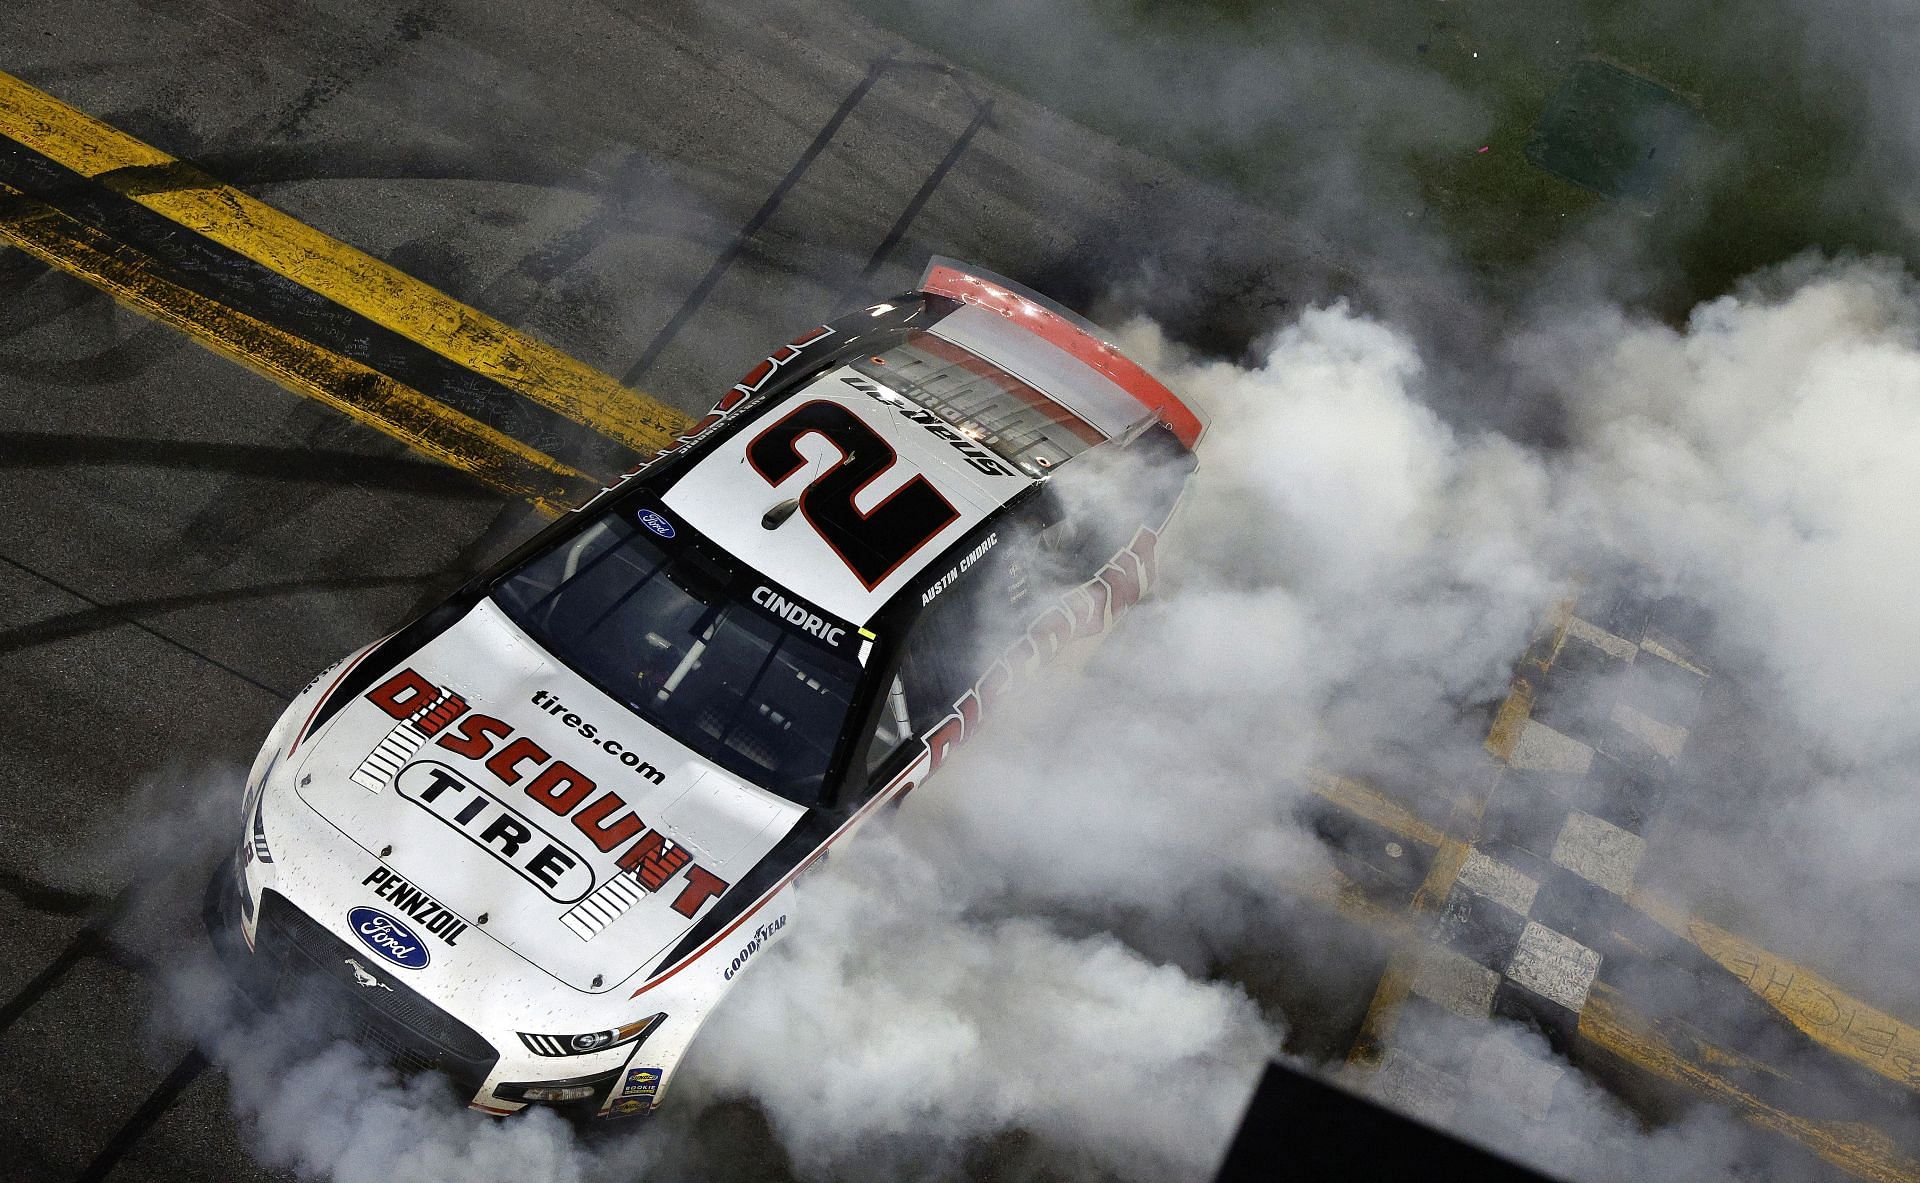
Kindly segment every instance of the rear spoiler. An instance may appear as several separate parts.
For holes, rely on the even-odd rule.
[[[1191,451],[1207,429],[1204,421],[1160,381],[1119,351],[1097,326],[1056,303],[1020,285],[982,269],[946,257],[932,257],[917,289],[992,311],[1011,320],[1095,370],[1144,406]]]

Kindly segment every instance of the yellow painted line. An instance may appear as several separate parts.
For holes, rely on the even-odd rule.
[[[1521,664],[1530,665],[1542,671],[1547,670],[1557,658],[1563,646],[1572,623],[1576,601],[1574,596],[1560,600],[1529,646]]]
[[[387,265],[308,226],[242,192],[196,172],[165,154],[9,75],[0,72],[0,133],[414,342],[649,457],[692,424],[689,417]],[[170,183],[154,186],[148,173],[166,168]]]
[[[1614,988],[1601,981],[1594,986],[1579,1021],[1579,1033],[1587,1043],[1616,1057],[1638,1070],[1729,1107],[1757,1126],[1792,1139],[1849,1174],[1878,1183],[1920,1183],[1920,1164],[1902,1155],[1886,1135],[1865,1124],[1808,1119],[1766,1103],[1732,1081],[1760,1077],[1790,1080],[1779,1068],[1739,1052],[1713,1045],[1689,1029],[1679,1045],[1661,1035],[1662,1027],[1637,1015]],[[1342,916],[1399,944],[1366,1021],[1379,1029],[1379,1042],[1359,1041],[1348,1063],[1363,1069],[1378,1065],[1397,1010],[1409,994],[1424,943],[1404,918],[1350,893],[1349,886],[1338,873],[1323,883],[1308,883],[1296,875],[1286,886],[1307,899],[1336,909]]]
[[[1409,901],[1407,912],[1416,915],[1436,912],[1444,905],[1467,859],[1487,802],[1498,783],[1501,766],[1489,767],[1481,783],[1471,787],[1455,803],[1445,831],[1426,876]],[[1422,951],[1404,948],[1395,954],[1382,976],[1347,1061],[1353,1066],[1368,1067],[1378,1065],[1398,1018],[1399,1010],[1409,995]]]
[[[1772,953],[1728,931],[1640,892],[1628,901],[1659,924],[1694,944],[1817,1044],[1904,1087],[1920,1091],[1920,1029],[1849,995],[1833,982],[1802,965]]]
[[[1497,713],[1485,741],[1485,750],[1497,760],[1504,761],[1510,757],[1530,717],[1533,698],[1532,685],[1522,678],[1515,677],[1510,686],[1510,691]]]
[[[1657,1028],[1632,1012],[1613,988],[1597,982],[1580,1017],[1578,1031],[1584,1041],[1643,1071],[1730,1106],[1752,1124],[1789,1137],[1840,1169],[1872,1183],[1920,1183],[1920,1163],[1900,1153],[1890,1137],[1864,1123],[1816,1120],[1778,1109],[1733,1083],[1717,1069],[1742,1062],[1747,1058],[1715,1050],[1707,1055],[1688,1056],[1662,1037]]]
[[[1409,914],[1437,912],[1445,903],[1471,851],[1487,803],[1498,786],[1504,763],[1493,763],[1478,784],[1471,785],[1455,802],[1428,872],[1407,905]],[[1350,1065],[1364,1068],[1379,1065],[1418,970],[1420,951],[1403,948],[1393,956],[1377,987],[1347,1060]],[[1524,678],[1514,677],[1508,695],[1497,712],[1484,745],[1497,762],[1510,755],[1531,713],[1532,690]],[[1556,627],[1562,636],[1566,627],[1564,620]]]
[[[1410,995],[1414,976],[1418,966],[1418,951],[1403,948],[1395,951],[1382,975],[1346,1061],[1351,1067],[1366,1069],[1376,1068],[1383,1062],[1387,1041],[1391,1038],[1400,1010]]]
[[[1647,652],[1681,667],[1703,678],[1711,676],[1709,671],[1690,660],[1686,656],[1650,636],[1642,640],[1641,645]]]
[[[1633,661],[1639,647],[1639,643],[1604,629],[1594,623],[1576,615],[1569,622],[1562,636],[1562,648],[1566,638],[1571,637],[1584,641],[1620,661]]]
[[[1370,821],[1396,835],[1429,847],[1440,846],[1445,837],[1442,831],[1364,782],[1317,769],[1308,771],[1307,783],[1314,793],[1347,812]]]
[[[1777,1082],[1789,1083],[1793,1078],[1784,1071],[1751,1055],[1719,1046],[1705,1041],[1702,1032],[1691,1024],[1677,1019],[1668,1019],[1666,1028],[1685,1036],[1687,1049],[1697,1063],[1708,1070],[1730,1077],[1736,1074],[1745,1074],[1748,1079],[1767,1077]]]
[[[1386,907],[1370,898],[1362,887],[1336,868],[1326,867],[1308,871],[1291,867],[1275,876],[1275,883],[1297,899],[1328,909],[1363,930],[1389,941],[1404,942],[1418,939],[1415,930],[1398,910]]]
[[[1508,694],[1497,711],[1483,745],[1493,761],[1481,780],[1456,800],[1425,878],[1409,900],[1408,913],[1416,915],[1438,911],[1445,903],[1471,851],[1487,801],[1498,786],[1502,772],[1530,718],[1533,699],[1532,685],[1518,674],[1511,679]],[[1403,948],[1393,956],[1378,985],[1348,1058],[1349,1065],[1369,1067],[1379,1064],[1418,970],[1420,951]],[[1547,669],[1563,644],[1573,618],[1574,600],[1560,602],[1550,620],[1537,636],[1534,649],[1545,643],[1546,653],[1524,663]]]
[[[1437,850],[1433,864],[1409,907],[1410,912],[1430,911],[1443,902],[1468,854],[1466,845],[1448,837],[1446,833],[1362,781],[1316,769],[1308,772],[1307,783],[1315,794],[1350,813],[1370,821],[1396,835]],[[1400,1009],[1409,994],[1422,951],[1419,947],[1406,947],[1394,951],[1372,998],[1348,1062],[1359,1067],[1377,1066]],[[1334,900],[1313,896],[1333,903],[1350,917],[1380,929],[1386,912],[1369,902],[1361,906],[1359,893],[1336,887]],[[1400,935],[1403,941],[1410,930],[1402,920]]]
[[[154,275],[145,256],[67,216],[0,183],[0,236],[46,263],[108,292],[122,303],[180,331],[209,348],[256,371],[295,392],[311,396],[501,490],[525,498],[549,513],[561,513],[591,496],[599,482],[392,379]]]
[[[1439,848],[1428,873],[1410,902],[1410,910],[1416,912],[1437,912],[1449,895],[1471,851],[1470,843],[1450,836]]]
[[[1691,1032],[1677,1044],[1662,1035],[1663,1028],[1634,1015],[1614,987],[1596,981],[1579,1018],[1583,1040],[1640,1070],[1733,1109],[1750,1123],[1792,1139],[1849,1174],[1878,1183],[1920,1183],[1920,1162],[1905,1155],[1885,1133],[1863,1123],[1819,1120],[1781,1110],[1733,1082],[1766,1077],[1788,1079],[1781,1069],[1737,1051],[1717,1047]],[[1907,1087],[1920,1086],[1920,1030],[1849,996],[1825,978],[1640,892],[1627,901],[1663,926],[1695,944],[1820,1045]],[[1489,730],[1484,747],[1496,762],[1480,793],[1469,791],[1455,803],[1428,874],[1407,905],[1409,918],[1442,908],[1471,849],[1484,807],[1531,716],[1533,689],[1525,677],[1516,676]],[[1421,945],[1417,937],[1401,938],[1377,986],[1347,1062],[1362,1070],[1379,1066],[1420,968]],[[1321,773],[1308,781],[1319,795],[1408,837],[1415,835],[1409,812],[1360,783]],[[1569,600],[1538,635],[1523,665],[1548,670],[1577,622]],[[1346,906],[1347,917],[1380,928],[1379,916]],[[1320,893],[1338,898],[1337,884]]]
[[[1396,1025],[1400,1009],[1409,995],[1422,953],[1420,949],[1404,948],[1396,952],[1383,973],[1349,1056],[1349,1063],[1358,1066],[1377,1066]],[[1408,912],[1415,915],[1436,912],[1443,906],[1471,850],[1470,843],[1448,836],[1440,845],[1427,874],[1409,902]]]

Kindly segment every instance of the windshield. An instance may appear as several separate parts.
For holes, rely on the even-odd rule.
[[[850,657],[777,618],[730,588],[730,573],[684,546],[670,553],[616,511],[496,585],[493,596],[518,625],[555,656],[662,731],[729,772],[805,806],[819,804],[828,767],[862,670]]]

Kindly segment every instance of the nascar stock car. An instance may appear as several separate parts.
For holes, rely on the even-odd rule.
[[[656,1107],[702,1021],[751,961],[789,931],[798,876],[836,841],[933,774],[1019,681],[1102,634],[1155,580],[1157,542],[1191,471],[1203,421],[1081,319],[999,277],[936,258],[916,291],[811,330],[761,361],[688,433],[424,615],[315,678],[276,723],[247,779],[239,851],[208,887],[208,927],[241,983],[272,998],[307,997],[401,1070],[440,1070],[471,1107],[500,1115],[543,1103],[583,1116],[622,1116]]]

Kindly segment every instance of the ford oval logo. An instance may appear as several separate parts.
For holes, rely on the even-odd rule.
[[[648,530],[665,539],[671,539],[675,537],[676,533],[674,526],[661,515],[651,510],[641,509],[636,516],[640,524]]]
[[[349,925],[357,938],[380,957],[403,968],[422,969],[430,962],[429,953],[424,943],[405,925],[381,911],[368,907],[355,907],[348,912]]]

